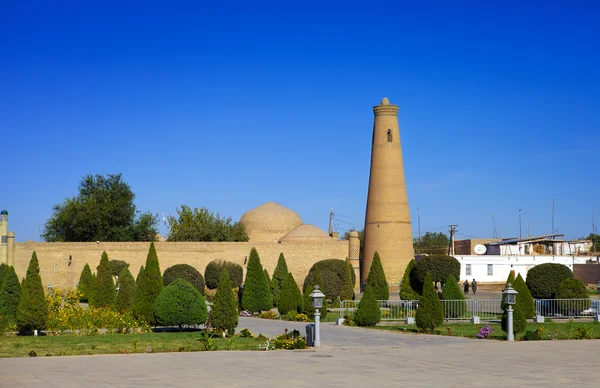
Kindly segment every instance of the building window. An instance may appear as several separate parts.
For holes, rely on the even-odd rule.
[[[493,276],[493,266],[492,264],[488,264],[487,267],[487,275],[489,276]]]
[[[471,264],[466,264],[466,274],[467,276],[471,276]]]
[[[387,132],[387,142],[392,142],[392,136],[391,129],[388,129]]]

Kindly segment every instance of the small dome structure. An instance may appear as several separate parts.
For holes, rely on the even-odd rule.
[[[7,210],[2,210],[0,213],[0,215],[8,215],[8,214]]]
[[[283,236],[297,227],[303,224],[299,215],[295,212],[285,207],[274,202],[268,202],[264,204],[248,211],[240,219],[240,223],[243,224],[249,236],[249,242],[276,242]]]
[[[326,240],[331,238],[328,234],[318,227],[314,225],[308,224],[302,224],[291,231],[281,238],[278,242],[304,241],[311,240]]]

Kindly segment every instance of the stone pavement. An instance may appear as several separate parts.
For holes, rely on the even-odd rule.
[[[280,386],[303,387],[313,386],[336,387],[372,387],[377,386],[438,387],[575,386],[590,387],[599,385],[600,371],[597,364],[599,341],[555,341],[510,343],[497,341],[485,341],[452,337],[417,335],[323,324],[321,349],[301,351],[209,352],[24,358],[0,360],[0,387],[185,387],[200,386],[223,387],[275,387]],[[241,318],[239,328],[246,327],[256,334],[260,333],[272,335],[283,332],[284,328],[305,331],[302,323]]]

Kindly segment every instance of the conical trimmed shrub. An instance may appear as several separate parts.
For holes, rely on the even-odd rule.
[[[414,289],[411,284],[411,273],[416,262],[413,258],[409,263],[406,268],[401,282],[400,291],[400,300],[419,300],[420,296]]]
[[[144,320],[151,323],[155,323],[154,314],[154,305],[163,288],[163,283],[158,258],[153,241],[150,246],[149,251],[143,272],[140,277],[139,282],[136,287],[134,299],[134,313],[137,319]]]
[[[535,302],[525,282],[520,273],[514,281],[513,288],[518,292],[517,297],[517,301],[526,319],[531,319],[536,316],[536,311]]]
[[[284,255],[283,253],[280,253],[277,264],[273,273],[271,284],[271,290],[273,297],[274,305],[277,306],[278,304],[280,293],[284,283],[287,278],[288,274],[288,270]]]
[[[78,291],[83,295],[79,298],[81,302],[89,302],[93,299],[93,295],[95,291],[96,287],[94,282],[94,278],[90,268],[89,264],[86,263],[80,277],[77,287]]]
[[[432,331],[438,326],[442,324],[444,320],[444,312],[442,304],[433,285],[433,281],[429,272],[427,272],[423,284],[423,292],[420,299],[416,315],[416,324],[419,329]]]
[[[527,322],[522,310],[519,305],[518,299],[517,302],[513,307],[513,333],[516,334],[525,331],[527,326]],[[501,322],[501,328],[504,332],[508,332],[508,305],[504,307]]]
[[[114,308],[116,301],[116,293],[111,265],[107,253],[103,251],[100,262],[97,268],[97,280],[96,290],[90,304],[94,307],[99,308],[103,307]]]
[[[158,324],[164,326],[177,326],[181,329],[183,325],[200,325],[205,324],[208,316],[207,307],[204,298],[192,284],[180,278],[176,280],[162,290],[155,302],[153,316],[155,316]],[[146,273],[150,267],[146,265]]]
[[[376,300],[389,300],[389,288],[384,272],[378,252],[375,252],[368,276],[367,280],[367,284],[371,284],[371,288]]]
[[[8,265],[4,263],[0,263],[0,286],[2,283],[4,278],[8,271],[9,266]]]
[[[243,309],[252,312],[259,312],[269,310],[273,307],[273,298],[265,277],[258,253],[255,248],[252,248],[247,265],[247,270],[242,299],[242,305]]]
[[[370,284],[367,282],[365,290],[360,301],[357,309],[354,315],[354,322],[359,326],[374,326],[381,321],[381,311]]]
[[[119,290],[117,294],[116,303],[116,307],[118,311],[125,312],[132,311],[133,307],[135,291],[136,284],[135,280],[129,270],[128,267],[124,267],[121,271],[118,278],[118,286]]]
[[[352,279],[352,272],[353,270],[348,258],[345,262],[344,275],[341,292],[340,299],[343,300],[354,300],[355,296],[354,293],[354,289]]]
[[[140,283],[144,273],[144,267],[143,265],[141,266],[136,278],[136,285],[137,287]]]
[[[511,287],[514,287],[515,280],[514,273],[513,271],[510,271],[505,284],[505,289],[510,283]],[[504,302],[504,298],[502,295],[501,308],[503,311],[507,307]]]
[[[292,273],[288,273],[288,276],[285,282],[281,291],[279,303],[278,308],[279,313],[283,315],[287,314],[288,312],[293,311],[300,313],[303,311],[303,299],[299,289],[296,282],[293,277]]]
[[[17,275],[13,266],[9,266],[8,269],[0,286],[0,315],[15,318],[17,309],[21,298],[21,286]]]
[[[450,317],[455,318],[461,317],[468,318],[467,305],[465,301],[464,302],[465,297],[462,290],[461,290],[457,280],[451,273],[446,280],[444,284],[443,292],[442,292],[445,302],[448,306],[447,310]]]
[[[210,315],[210,322],[212,327],[221,331],[226,331],[230,334],[233,335],[238,324],[238,317],[237,300],[232,290],[232,286],[226,266],[223,266],[220,276],[219,283]]]
[[[26,276],[21,287],[21,296],[16,315],[17,329],[21,332],[33,330],[44,330],[46,327],[49,313],[47,300],[46,300],[39,270],[39,262],[35,251],[34,251],[27,270]]]
[[[267,283],[269,287],[270,290],[271,288],[271,281],[270,277],[266,268],[262,270],[264,271],[263,272],[266,279]]]

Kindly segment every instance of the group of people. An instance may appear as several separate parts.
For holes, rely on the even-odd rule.
[[[477,288],[477,283],[475,279],[474,278],[470,286],[469,284],[468,280],[465,280],[463,287],[464,294],[467,295],[469,292],[469,287],[471,287],[472,290],[474,295],[476,294]]]

